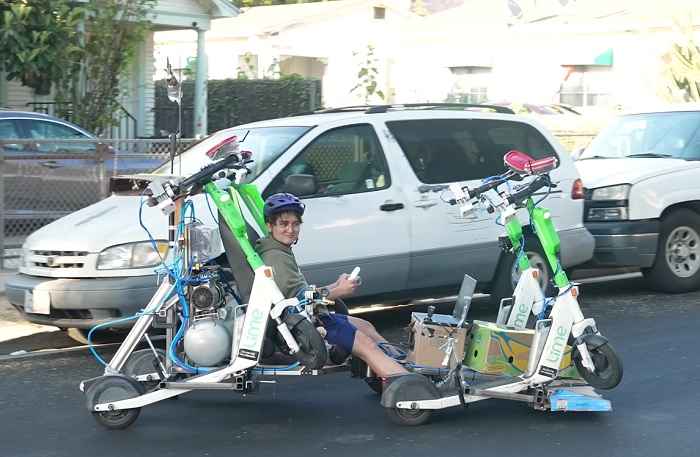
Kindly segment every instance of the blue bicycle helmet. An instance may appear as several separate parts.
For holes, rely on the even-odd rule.
[[[286,212],[292,212],[296,213],[300,216],[304,215],[305,205],[295,195],[288,193],[278,193],[270,196],[264,201],[264,215],[266,219],[275,214]]]

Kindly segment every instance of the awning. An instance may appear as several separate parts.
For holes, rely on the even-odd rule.
[[[593,48],[591,49],[577,49],[568,51],[564,51],[561,66],[613,66],[613,49],[609,48],[601,51],[600,48]]]

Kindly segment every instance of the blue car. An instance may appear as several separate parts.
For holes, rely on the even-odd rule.
[[[44,114],[31,112],[0,110],[0,143],[3,159],[1,171],[4,186],[3,211],[5,218],[6,235],[25,235],[47,222],[89,205],[107,196],[109,178],[113,175],[149,171],[164,161],[160,156],[132,156],[121,154],[111,147],[106,147],[102,156],[97,156],[96,147],[100,139],[75,124]],[[96,140],[73,143],[51,141],[51,140]],[[13,139],[23,140],[13,143]]]

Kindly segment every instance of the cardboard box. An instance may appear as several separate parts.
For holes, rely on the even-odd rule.
[[[440,348],[447,343],[449,335],[456,338],[453,348],[459,361],[463,359],[467,328],[457,328],[457,322],[452,315],[433,314],[431,323],[425,323],[426,313],[413,312],[409,326],[409,352],[407,356],[407,360],[418,365],[438,368],[443,366],[442,363],[445,357],[445,351]]]
[[[480,373],[498,375],[518,376],[527,370],[530,348],[535,331],[531,329],[515,329],[489,322],[474,320],[467,337],[467,347],[464,361],[466,366]],[[578,373],[571,360],[571,346],[567,347],[561,366],[560,378],[579,378]]]

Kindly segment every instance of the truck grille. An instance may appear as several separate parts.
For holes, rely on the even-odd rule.
[[[54,269],[69,268],[83,268],[88,252],[78,251],[30,251],[31,254],[28,260],[29,265],[37,267]]]

